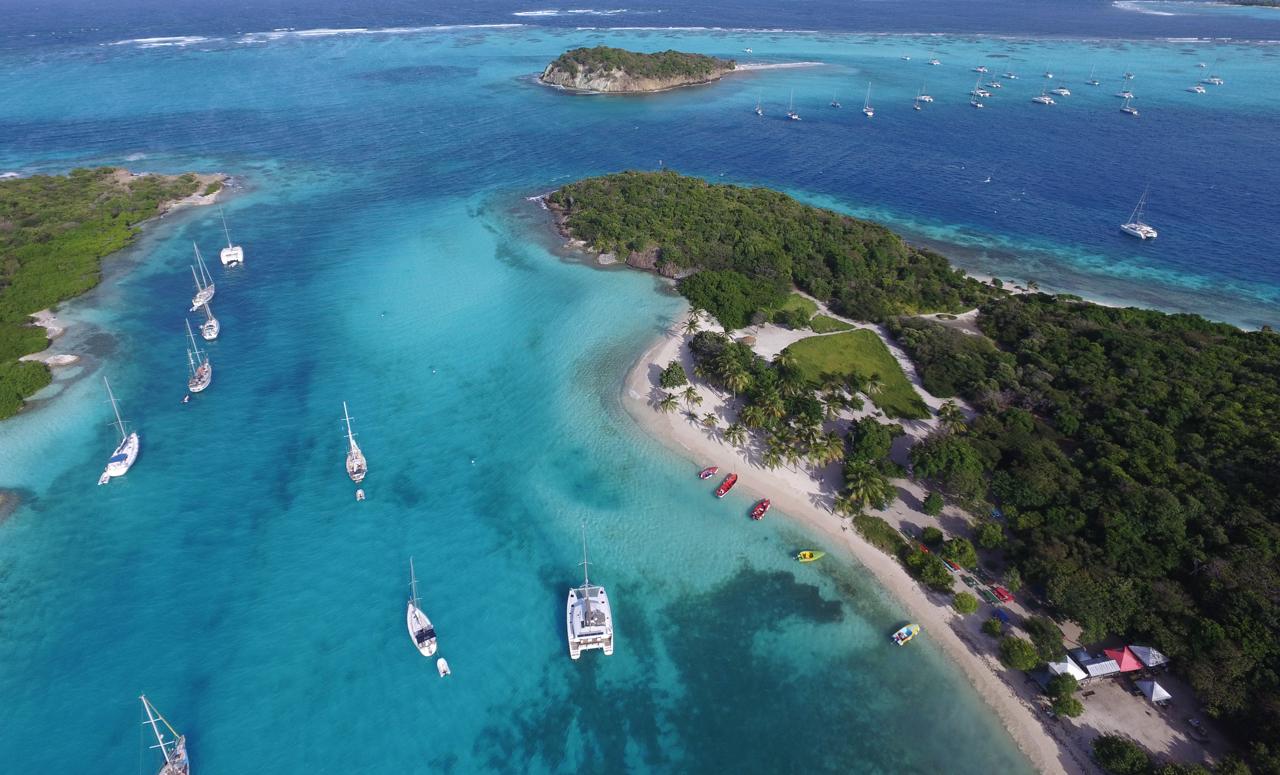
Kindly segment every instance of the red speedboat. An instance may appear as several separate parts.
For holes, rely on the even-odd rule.
[[[752,520],[761,520],[765,514],[771,507],[771,501],[768,499],[763,499],[755,505],[751,513]]]
[[[715,492],[716,498],[722,498],[736,483],[738,479],[738,475],[735,473],[731,473],[725,477]]]
[[[717,466],[711,466],[703,469],[699,474],[699,479],[705,480],[715,475],[719,470]]]

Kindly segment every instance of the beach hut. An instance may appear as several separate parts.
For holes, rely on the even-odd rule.
[[[1063,660],[1059,662],[1052,662],[1048,663],[1047,668],[1050,673],[1054,675],[1068,674],[1077,679],[1077,681],[1082,681],[1089,677],[1088,673],[1083,669],[1069,656],[1064,656]]]
[[[1166,656],[1154,648],[1147,646],[1133,645],[1128,648],[1147,668],[1152,668],[1167,665],[1169,660]]]
[[[1168,701],[1172,699],[1172,695],[1157,682],[1153,680],[1137,681],[1137,686],[1150,701],[1157,704]]]
[[[1120,672],[1128,672],[1142,670],[1143,664],[1134,653],[1126,646],[1119,649],[1104,649],[1104,655],[1111,660],[1115,661]]]
[[[1100,678],[1116,674],[1120,672],[1120,668],[1117,662],[1113,659],[1102,659],[1080,665],[1088,674],[1089,678]]]

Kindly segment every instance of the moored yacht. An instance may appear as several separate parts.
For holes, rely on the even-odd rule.
[[[1126,89],[1122,89],[1120,92],[1116,93],[1116,97],[1122,98],[1126,100],[1134,99],[1134,94],[1130,90]]]
[[[1046,71],[1042,76],[1046,79],[1052,79],[1054,78],[1054,74],[1050,71]]]
[[[206,354],[200,350],[195,339],[188,319],[186,323],[190,345],[188,351],[189,373],[188,388],[191,393],[201,392],[208,388],[211,382],[212,372],[211,364]]]
[[[99,485],[107,484],[111,478],[126,474],[135,462],[140,449],[140,439],[136,432],[126,433],[124,423],[119,413],[117,402],[111,390],[108,380],[104,375],[103,379],[116,419],[114,426],[118,428],[122,439],[110,457],[106,466],[98,481]]]
[[[583,527],[584,575],[584,585],[569,589],[566,606],[566,623],[569,651],[572,659],[578,660],[582,651],[601,648],[606,656],[612,655],[614,646],[612,621],[610,604],[605,590],[602,586],[589,584],[585,523]]]
[[[1126,71],[1123,75],[1125,80],[1132,80],[1135,76],[1134,72]]]
[[[196,288],[196,292],[192,299],[192,305],[190,311],[195,312],[204,304],[212,300],[215,293],[215,286],[207,270],[197,245],[193,242],[197,264],[191,268]]]
[[[1139,113],[1137,109],[1131,106],[1129,97],[1128,99],[1127,97],[1121,109],[1121,112],[1137,117]]]
[[[920,103],[932,103],[935,99],[927,93],[927,82],[921,86],[921,90],[917,98]]]
[[[1202,83],[1206,84],[1211,85],[1219,86],[1224,85],[1225,81],[1217,75],[1211,75],[1210,77],[1203,80]]]
[[[999,89],[1003,88],[1003,84],[996,80],[992,80],[986,84],[986,88],[993,89]]]
[[[1070,96],[1071,92],[1067,88],[1063,87],[1058,87],[1049,91],[1060,96]]]
[[[206,320],[200,326],[202,338],[208,341],[216,340],[220,332],[220,324],[217,318],[212,314],[210,304],[206,303],[202,306],[205,312]]]
[[[794,111],[794,90],[792,90],[788,110],[786,115],[789,120],[797,121],[801,120],[800,116]]]
[[[990,72],[986,66],[981,65],[976,67],[972,68],[972,71],[976,73],[980,73],[984,74]]]
[[[754,113],[758,116],[763,116],[764,114],[761,106],[761,102],[759,96],[757,102],[757,103],[754,109]]]
[[[1123,232],[1143,240],[1154,239],[1159,235],[1156,230],[1142,220],[1149,190],[1145,189],[1129,220],[1120,226]]]
[[[219,210],[224,228],[224,233],[227,240],[227,247],[223,248],[220,253],[220,261],[225,266],[240,265],[244,263],[244,252],[242,246],[234,245],[229,235],[225,214],[220,208]]]
[[[867,92],[864,101],[864,106],[862,109],[863,114],[869,118],[874,116],[874,110],[870,103],[871,84],[869,81]]]
[[[1085,82],[1089,85],[1094,86],[1099,86],[1100,82],[1095,76],[1095,68],[1091,68],[1089,79]]]
[[[941,65],[941,61],[936,58],[931,58],[928,63],[931,66],[937,66]]]
[[[367,463],[362,451],[355,441],[351,426],[351,420],[345,400],[343,404],[344,412],[344,419],[347,431],[347,438],[349,446],[346,458],[346,471],[354,483],[361,483],[367,474]]]
[[[837,95],[833,93],[833,96],[829,104],[832,108],[840,108],[842,107],[841,103],[837,100]]]
[[[1032,102],[1045,105],[1053,105],[1057,103],[1049,96],[1046,92],[1042,90],[1042,94],[1032,98]]]
[[[1196,84],[1185,90],[1192,93],[1203,94],[1207,91],[1202,85]]]
[[[190,775],[190,764],[185,745],[185,736],[179,734],[149,701],[143,694],[140,698],[147,718],[144,723],[150,726],[157,741],[152,749],[160,749],[164,757],[164,763],[157,775]],[[165,730],[173,737],[166,736]]]
[[[1011,71],[1006,71],[1002,77],[1009,80],[1016,80],[1020,77]]]
[[[415,646],[423,656],[429,657],[435,654],[437,647],[437,639],[435,630],[430,620],[421,609],[418,596],[412,556],[410,560],[411,570],[411,596],[408,600],[406,614],[407,627]]]

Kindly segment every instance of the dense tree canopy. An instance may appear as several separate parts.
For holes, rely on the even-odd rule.
[[[596,46],[576,48],[566,52],[551,63],[550,68],[575,75],[581,70],[589,72],[607,72],[618,69],[631,76],[639,78],[667,79],[679,77],[706,78],[720,71],[734,69],[735,61],[714,58],[706,55],[687,53],[670,50],[652,53],[641,53],[613,47]]]

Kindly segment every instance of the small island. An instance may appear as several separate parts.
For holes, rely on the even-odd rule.
[[[717,81],[722,75],[735,70],[735,61],[669,50],[655,53],[640,53],[612,47],[599,46],[591,48],[579,48],[568,51],[549,64],[539,78],[539,82],[576,92],[632,94],[654,92]]]
[[[227,179],[223,174],[137,174],[121,169],[106,167],[95,169],[75,169],[65,176],[41,175],[0,180],[0,420],[20,411],[26,398],[51,382],[49,367],[69,361],[30,357],[46,348],[52,336],[62,333],[47,308],[89,291],[99,283],[101,259],[131,244],[140,232],[140,223],[183,205],[212,203]]]

